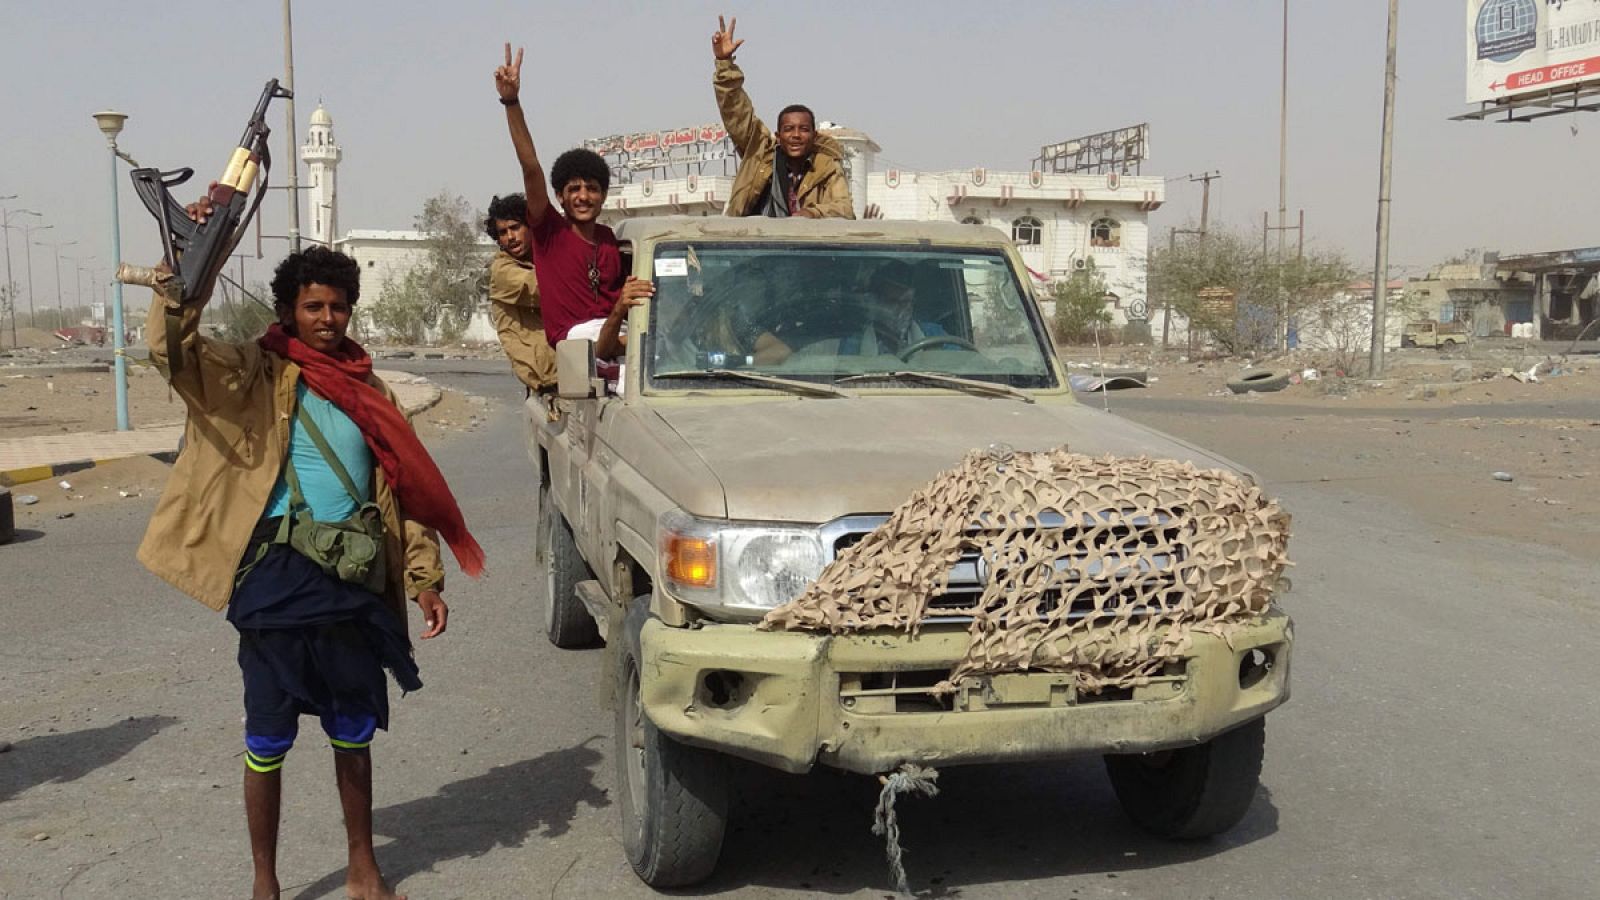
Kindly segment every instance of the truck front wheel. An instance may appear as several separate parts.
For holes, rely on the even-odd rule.
[[[1113,788],[1125,812],[1140,827],[1160,837],[1183,840],[1205,838],[1227,831],[1243,819],[1257,791],[1264,752],[1264,716],[1196,746],[1146,754],[1106,755],[1105,762]]]
[[[580,555],[570,528],[555,505],[549,486],[541,486],[539,493],[538,531],[536,538],[535,592],[543,615],[543,622],[549,642],[560,648],[571,649],[592,646],[599,640],[598,626],[576,594],[577,583],[595,577]]]
[[[660,732],[644,713],[640,691],[640,633],[648,615],[648,596],[635,599],[625,623],[625,637],[618,653],[619,666],[617,714],[614,743],[625,853],[635,873],[647,884],[656,888],[683,887],[701,882],[712,874],[720,854],[727,820],[728,797],[725,771],[719,772],[715,754],[681,744]]]

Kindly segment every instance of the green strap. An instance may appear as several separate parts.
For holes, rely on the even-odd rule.
[[[304,404],[297,404],[297,419],[327,463],[341,482],[351,498],[358,506],[364,502],[351,477],[305,409]],[[301,499],[298,494],[298,489],[291,465],[289,469],[290,487],[295,493],[294,499]]]

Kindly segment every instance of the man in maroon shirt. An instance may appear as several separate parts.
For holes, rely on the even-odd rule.
[[[653,294],[653,283],[622,274],[620,248],[612,229],[596,222],[609,187],[610,170],[599,155],[586,149],[572,149],[558,156],[549,176],[560,202],[560,211],[551,209],[547,186],[519,100],[522,52],[519,48],[513,61],[510,43],[505,44],[505,64],[496,69],[495,82],[501,105],[505,105],[510,133],[524,179],[530,241],[542,296],[546,337],[552,346],[569,337],[593,339],[596,357],[603,360],[621,356],[626,346],[624,326],[628,310]]]

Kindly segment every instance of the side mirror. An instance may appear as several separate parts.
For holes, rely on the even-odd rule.
[[[591,399],[598,396],[603,388],[597,389],[598,379],[592,341],[570,339],[558,342],[556,346],[557,393],[560,398],[571,400]]]

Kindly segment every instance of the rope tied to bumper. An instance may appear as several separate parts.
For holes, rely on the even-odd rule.
[[[874,815],[872,834],[885,837],[886,855],[895,888],[900,894],[910,896],[911,892],[902,859],[903,851],[900,842],[900,831],[895,807],[897,798],[901,794],[937,796],[939,791],[937,784],[939,773],[932,768],[904,762],[895,773],[879,777],[882,787]]]

